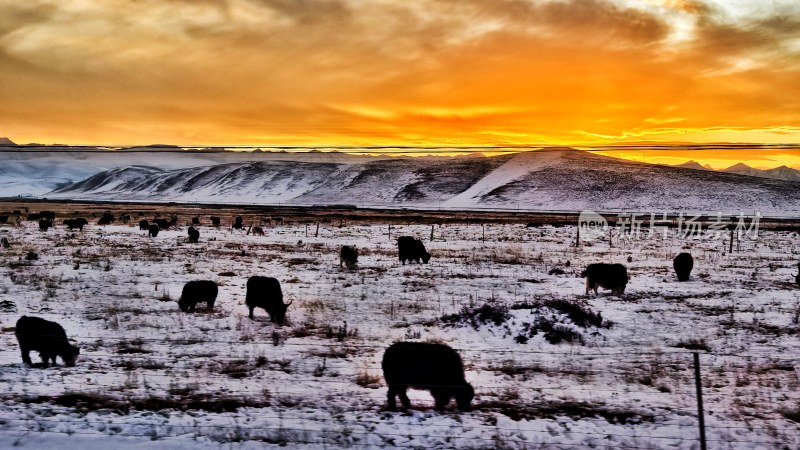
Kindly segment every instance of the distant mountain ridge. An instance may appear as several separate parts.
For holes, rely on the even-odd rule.
[[[789,181],[800,182],[800,170],[791,168],[784,165],[771,169],[759,169],[751,167],[743,163],[738,163],[723,170],[723,172],[759,177],[783,180]]]
[[[759,169],[751,167],[740,162],[725,169],[719,170],[718,172],[730,173],[754,177],[765,178],[796,182],[800,182],[800,170],[789,167],[784,165],[770,169]],[[695,161],[691,160],[683,163],[672,166],[697,170],[707,170],[716,171],[709,164],[702,165]]]
[[[712,167],[707,164],[706,165],[702,165],[694,160],[691,160],[681,164],[675,165],[675,167],[679,167],[696,170],[714,170]]]
[[[800,200],[797,183],[722,172],[642,163],[575,150],[546,150],[477,158],[427,158],[315,159],[309,155],[288,155],[286,159],[239,161],[172,169],[151,165],[134,165],[101,171],[81,181],[64,185],[47,194],[47,198],[141,201],[203,201],[215,203],[320,205],[345,203],[359,206],[523,209],[565,211],[721,212],[758,211],[765,215],[800,216]]]

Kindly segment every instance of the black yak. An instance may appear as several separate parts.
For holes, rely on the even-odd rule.
[[[9,249],[11,246],[9,241],[7,237],[3,236],[5,237],[0,238],[0,246],[5,249]]]
[[[40,215],[35,213],[32,213],[28,215],[26,219],[28,221],[37,221],[41,219]]]
[[[674,258],[673,267],[678,278],[678,281],[688,281],[693,267],[693,258],[690,253],[683,252]]]
[[[115,217],[109,212],[104,212],[98,221],[98,225],[106,225],[111,224],[115,221]]]
[[[221,222],[221,221],[220,217],[216,216],[210,216],[210,219],[212,223],[212,226],[219,227]]]
[[[252,234],[255,235],[265,236],[264,235],[264,231],[262,227],[260,226],[254,226],[252,230]]]
[[[131,219],[131,216],[128,214],[124,214],[119,216],[119,220],[124,224],[128,224]]]
[[[456,351],[446,345],[430,343],[408,342],[399,342],[392,345],[385,351],[382,362],[383,373],[388,389],[388,406],[390,410],[396,409],[396,396],[398,396],[404,408],[410,408],[410,402],[405,391],[409,388],[428,390],[434,398],[436,409],[442,412],[454,396],[458,407],[462,411],[468,411],[474,395],[474,389],[465,379],[462,360]]]
[[[615,264],[595,263],[588,266],[580,275],[586,279],[586,296],[592,289],[597,295],[599,286],[606,289],[610,289],[614,295],[623,295],[628,279],[627,270],[623,264]]]
[[[200,222],[199,217],[192,217],[191,221],[192,225],[200,225]]]
[[[63,221],[64,225],[68,227],[70,231],[75,228],[79,228],[82,232],[84,226],[88,225],[88,221],[84,218],[75,218],[71,219],[67,219]]]
[[[155,224],[151,224],[153,225],[150,225],[148,231],[148,235],[151,237],[157,237],[158,234],[160,230],[159,226]]]
[[[44,367],[48,367],[49,360],[56,366],[56,357],[61,357],[66,366],[74,366],[79,354],[79,348],[70,344],[63,328],[57,323],[34,317],[23,316],[17,321],[15,332],[19,345],[23,362],[29,366],[33,365],[30,358],[29,351],[35,351],[39,352]]]
[[[284,305],[282,292],[279,281],[273,277],[253,276],[248,279],[247,283],[246,304],[249,310],[249,318],[254,319],[253,312],[256,307],[264,308],[269,315],[271,322],[276,323],[280,325],[284,322],[286,311],[292,302]]]
[[[206,302],[208,310],[212,310],[218,294],[218,286],[214,281],[206,280],[200,280],[187,282],[184,287],[180,298],[178,302],[179,308],[184,312],[195,312],[196,303],[201,302]]]
[[[232,228],[237,229],[242,229],[243,227],[243,219],[241,216],[237,216],[233,225],[232,224]]]
[[[165,219],[154,219],[152,223],[156,224],[156,226],[158,226],[160,230],[165,230],[171,227],[172,226],[172,222],[168,221]]]
[[[8,215],[0,215],[0,224],[6,224],[8,221]]]
[[[149,230],[150,226],[150,224],[148,220],[144,219],[139,221],[139,229],[142,230]]]
[[[193,227],[191,225],[188,229],[188,233],[189,239],[187,240],[191,243],[197,243],[199,240],[200,232]]]
[[[40,219],[39,223],[38,223],[40,231],[46,232],[52,225],[52,222],[46,219]]]
[[[341,247],[340,254],[340,267],[345,264],[347,268],[352,270],[356,267],[358,256],[358,252],[356,246],[351,246],[345,245]]]
[[[55,220],[55,212],[51,211],[41,211],[38,216],[42,219],[46,219],[51,221]]]
[[[427,252],[421,240],[408,236],[402,236],[397,239],[399,260],[404,264],[408,261],[414,261],[418,263],[421,261],[426,264],[427,264],[431,257],[430,253]]]

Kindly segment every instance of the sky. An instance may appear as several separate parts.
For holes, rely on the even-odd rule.
[[[0,0],[0,134],[19,142],[105,145],[164,144],[193,145],[403,145],[416,146],[611,145],[640,142],[691,143],[722,142],[800,143],[800,3],[796,0],[63,0]],[[798,152],[738,152],[739,160],[800,167]],[[654,153],[628,152],[631,159],[654,159]],[[700,158],[675,154],[675,161]]]

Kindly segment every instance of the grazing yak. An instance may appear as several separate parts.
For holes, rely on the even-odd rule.
[[[218,286],[214,281],[206,280],[200,280],[187,282],[184,287],[178,303],[180,310],[184,312],[194,312],[197,302],[206,302],[208,311],[213,309],[218,293]]]
[[[264,308],[269,315],[271,322],[282,325],[285,319],[286,311],[292,302],[284,305],[282,292],[279,281],[275,278],[259,276],[251,276],[247,282],[247,289],[245,302],[249,310],[249,318],[254,319],[253,312],[256,307]]]
[[[6,224],[8,221],[8,215],[0,215],[0,224]]]
[[[55,212],[51,211],[41,211],[38,216],[42,219],[46,219],[51,221],[55,220]]]
[[[154,219],[152,223],[159,227],[160,230],[165,230],[169,228],[172,226],[172,222],[168,221],[165,219]]]
[[[200,222],[199,217],[192,217],[191,221],[192,225],[200,225]]]
[[[128,224],[130,222],[131,218],[132,217],[128,214],[124,214],[119,216],[119,220],[124,224]]]
[[[193,227],[191,225],[188,229],[188,233],[189,239],[187,240],[191,243],[197,243],[199,240],[200,232]]]
[[[257,235],[264,236],[265,233],[264,232],[263,228],[260,226],[255,226],[254,228],[253,226],[252,233],[253,235]]]
[[[150,224],[148,220],[144,219],[139,221],[139,229],[142,230],[149,230],[150,226]]]
[[[72,229],[78,228],[82,231],[84,226],[88,225],[88,221],[84,218],[75,218],[69,219],[64,220],[63,224],[68,227],[69,230],[74,230]]]
[[[11,246],[9,241],[7,237],[4,237],[0,238],[0,246],[5,249],[9,249]]]
[[[344,265],[351,270],[356,268],[357,261],[358,257],[358,252],[355,246],[345,245],[341,247],[340,254],[340,267]]]
[[[693,258],[690,253],[683,252],[674,258],[673,267],[678,278],[678,281],[688,281],[693,267]]]
[[[151,237],[157,237],[158,234],[160,230],[159,226],[155,224],[151,224],[153,225],[150,225],[148,231],[148,235]]]
[[[221,222],[221,221],[220,217],[216,216],[210,216],[210,219],[212,223],[212,226],[219,227]]]
[[[408,261],[414,261],[418,263],[421,261],[426,264],[427,264],[431,257],[431,254],[427,252],[421,240],[408,236],[402,236],[397,239],[399,260],[404,264]]]
[[[243,219],[241,216],[237,216],[233,225],[232,224],[232,228],[237,229],[242,229],[243,227]]]
[[[41,219],[40,215],[35,213],[30,213],[26,218],[27,221],[37,221]]]
[[[38,223],[40,231],[46,232],[52,225],[52,221],[45,219],[40,219],[39,223]]]
[[[111,224],[115,221],[115,217],[109,212],[104,212],[101,217],[98,221],[98,225],[106,225]]]
[[[592,289],[596,295],[598,292],[598,287],[602,287],[606,289],[610,289],[614,295],[622,295],[628,282],[628,277],[627,270],[623,264],[614,264],[597,263],[588,265],[586,269],[580,275],[586,279],[586,296]]]
[[[382,366],[384,376],[388,389],[388,406],[391,411],[396,409],[396,396],[398,396],[404,408],[411,407],[406,392],[408,388],[428,390],[434,398],[436,409],[442,412],[454,396],[460,411],[469,411],[471,402],[474,396],[474,389],[465,379],[462,360],[456,351],[447,345],[430,343],[410,342],[397,342],[389,347],[383,355]]]
[[[44,368],[48,367],[49,360],[56,366],[56,357],[60,357],[67,366],[74,366],[79,354],[79,348],[70,344],[63,328],[57,323],[34,317],[23,316],[17,321],[15,332],[21,352],[23,362],[29,366],[33,366],[29,354],[30,350],[39,352]]]

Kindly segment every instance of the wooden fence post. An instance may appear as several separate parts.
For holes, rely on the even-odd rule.
[[[700,442],[701,450],[707,450],[704,422],[704,417],[702,395],[702,390],[699,361],[699,353],[695,352],[693,353],[694,365],[694,369],[696,388],[696,392],[698,412],[698,416],[700,436]]]

